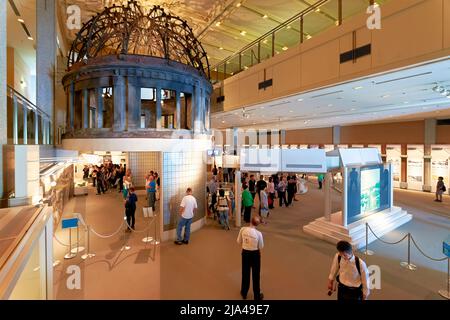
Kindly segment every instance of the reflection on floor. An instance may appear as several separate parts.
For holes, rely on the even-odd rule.
[[[57,299],[224,299],[229,300],[240,299],[241,264],[240,249],[236,242],[238,227],[228,231],[221,229],[216,221],[208,218],[206,227],[192,235],[189,245],[176,246],[171,241],[161,244],[161,248],[155,248],[142,242],[143,235],[138,233],[128,234],[121,232],[117,236],[107,239],[91,237],[91,245],[97,256],[84,262],[79,257],[68,261],[62,258],[66,249],[55,242],[55,256],[63,263],[55,268],[55,287]],[[264,236],[265,247],[262,253],[261,285],[266,299],[336,299],[327,295],[326,283],[332,257],[335,251],[333,245],[315,239],[303,233],[302,226],[323,214],[323,193],[311,184],[306,195],[298,195],[293,207],[272,209],[267,225],[259,226]],[[367,258],[359,254],[368,264],[379,266],[381,271],[381,289],[373,290],[370,299],[441,299],[437,291],[445,287],[447,262],[433,262],[424,258],[414,247],[411,254],[412,262],[418,266],[417,271],[410,271],[399,266],[407,257],[407,241],[394,246],[389,246],[377,241],[369,246],[376,254]],[[396,241],[410,231],[423,251],[432,257],[442,258],[442,241],[450,232],[449,213],[450,200],[447,196],[444,203],[434,203],[432,194],[395,191],[396,205],[402,206],[414,215],[414,220],[382,238],[387,241]],[[98,233],[112,234],[121,223],[123,212],[123,202],[118,193],[97,196],[91,189],[89,196],[72,199],[65,212],[81,212]],[[66,286],[66,268],[73,264],[80,265],[82,272],[82,290],[68,290]],[[147,224],[142,217],[142,206],[146,197],[141,194],[137,211],[137,229],[143,230]],[[334,193],[333,210],[340,210],[340,194]],[[67,231],[61,232],[60,227],[57,235],[61,242],[67,242]],[[132,248],[128,251],[119,251],[126,244]]]

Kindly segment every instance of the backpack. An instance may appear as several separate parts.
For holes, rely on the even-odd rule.
[[[446,192],[446,188],[444,184],[442,187],[442,191],[445,192]]]
[[[355,262],[358,273],[361,278],[360,263],[359,259],[356,255],[355,257]],[[342,257],[339,254],[338,256],[338,271],[340,268],[340,262]],[[336,280],[338,283],[339,281],[339,275],[337,275]],[[362,283],[362,280],[361,281]]]

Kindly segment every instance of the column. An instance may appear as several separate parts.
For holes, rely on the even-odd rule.
[[[242,187],[241,180],[241,172],[239,171],[235,171],[234,183],[235,185],[234,189],[235,191],[235,226],[240,228],[241,224],[241,214],[242,198],[242,194],[241,185]]]
[[[210,131],[211,129],[210,116],[211,118],[211,103],[209,95],[206,99],[206,107],[205,126],[207,131]]]
[[[18,108],[17,97],[15,94],[13,97],[13,139],[13,144],[19,144],[18,131],[19,130],[18,125]]]
[[[193,106],[193,112],[194,118],[193,116],[194,122],[193,126],[194,132],[195,133],[200,133],[201,131],[201,90],[198,84],[197,83],[194,89]]]
[[[128,77],[127,90],[128,119],[128,130],[136,130],[140,128],[140,115],[141,111],[140,104],[140,88],[137,89],[136,78],[132,78]]]
[[[69,115],[69,121],[68,126],[70,130],[73,130],[74,128],[74,115],[75,95],[75,84],[72,82],[68,88],[69,102],[69,111],[68,109]]]
[[[326,221],[331,221],[332,201],[331,188],[333,181],[332,173],[328,171],[325,175],[324,184],[323,182],[323,187],[325,191],[325,197],[324,216]]]
[[[36,41],[36,62],[37,106],[50,116],[50,123],[53,123],[54,113],[54,100],[55,94],[54,89],[55,85],[56,63],[56,8],[56,1],[48,0],[36,0],[36,26],[37,30]],[[49,130],[51,130],[51,124]]]
[[[158,130],[162,128],[162,122],[161,124],[162,118],[162,106],[161,102],[162,100],[161,89],[162,91],[161,87],[157,87],[156,90],[156,129],[158,129]]]
[[[402,144],[401,147],[401,177],[400,188],[403,189],[407,189],[408,185],[407,184],[407,146],[406,144]]]
[[[340,144],[341,142],[341,136],[340,138],[341,131],[341,127],[339,126],[334,126],[333,129],[333,144],[336,146]]]
[[[178,89],[176,92],[176,114],[175,125],[177,130],[180,130],[181,128],[181,97],[180,95],[181,93]]]
[[[125,78],[122,76],[115,76],[114,79],[114,87],[113,91],[114,107],[114,116],[113,131],[120,132],[125,130],[126,108],[126,93]]]
[[[432,188],[431,173],[431,153],[432,145],[436,144],[436,131],[437,119],[425,119],[424,142],[424,178],[423,191],[431,192]]]
[[[23,105],[22,104],[23,116],[23,143],[24,145],[28,144],[27,135],[28,126],[27,119],[28,121],[27,116],[28,108]]]
[[[82,90],[82,128],[84,129],[89,128],[89,92],[86,88]]]
[[[38,113],[36,112],[34,112],[34,122],[35,142],[36,145],[39,145],[39,130]]]
[[[7,114],[7,94],[6,90],[7,86],[7,72],[0,72],[0,114],[2,115],[0,118],[0,198],[3,198],[4,189],[3,180],[3,145],[7,143],[7,117],[3,116]],[[6,70],[7,62],[7,6],[9,5],[7,1],[0,1],[0,66],[3,66]]]
[[[97,128],[103,128],[103,111],[104,107],[103,94],[103,88],[99,88],[96,90],[96,94],[97,120]]]

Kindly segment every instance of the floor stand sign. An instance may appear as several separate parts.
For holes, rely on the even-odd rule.
[[[78,249],[79,241],[79,233],[78,218],[71,218],[67,219],[63,219],[62,222],[62,229],[69,229],[69,250],[64,257],[66,259],[71,259],[77,256],[78,252],[74,249]],[[73,229],[76,228],[77,240],[76,245],[77,243],[77,247],[73,249],[72,246],[72,229]]]
[[[439,294],[445,298],[448,299],[450,299],[450,236],[449,236],[446,241],[443,242],[443,252],[444,254],[447,258],[447,280],[446,278],[447,289],[445,290],[446,289],[439,290]]]

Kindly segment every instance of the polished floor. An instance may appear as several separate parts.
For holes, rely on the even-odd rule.
[[[220,299],[229,300],[240,299],[239,291],[241,278],[240,248],[236,242],[238,227],[228,231],[221,229],[216,221],[208,218],[206,226],[193,234],[189,245],[178,246],[169,241],[158,246],[142,243],[143,233],[128,234],[121,230],[117,235],[106,239],[91,235],[91,246],[97,257],[83,261],[78,257],[66,261],[63,256],[67,249],[55,240],[55,258],[61,262],[55,269],[55,298],[60,299]],[[335,299],[327,296],[326,283],[332,257],[335,251],[333,245],[304,234],[301,227],[323,214],[323,193],[313,184],[309,184],[309,193],[297,197],[293,207],[272,209],[268,223],[259,227],[264,236],[265,247],[262,253],[261,285],[266,299]],[[394,245],[387,245],[377,241],[369,246],[376,254],[368,257],[359,254],[370,265],[380,266],[381,274],[381,288],[372,291],[371,299],[441,299],[437,291],[446,285],[447,262],[433,262],[424,257],[413,247],[411,251],[412,262],[419,268],[415,271],[410,271],[399,266],[407,257],[407,241]],[[412,221],[385,236],[382,240],[394,242],[409,231],[424,252],[434,258],[442,258],[442,242],[450,233],[450,197],[444,198],[444,203],[433,202],[433,194],[395,190],[395,204],[407,209],[414,217]],[[65,216],[75,212],[82,213],[86,221],[99,233],[106,235],[115,232],[122,223],[123,203],[118,192],[99,196],[91,188],[89,195],[72,199],[65,209]],[[67,267],[74,264],[80,265],[82,281],[80,290],[67,290]],[[139,196],[136,230],[143,230],[148,226],[149,220],[142,217],[141,207],[145,200],[143,196]],[[60,242],[68,244],[67,230],[62,231],[59,226],[56,234]],[[336,191],[334,195],[333,210],[340,210],[340,195]],[[121,251],[124,246],[130,246],[129,250]],[[253,298],[250,290],[249,299]]]

